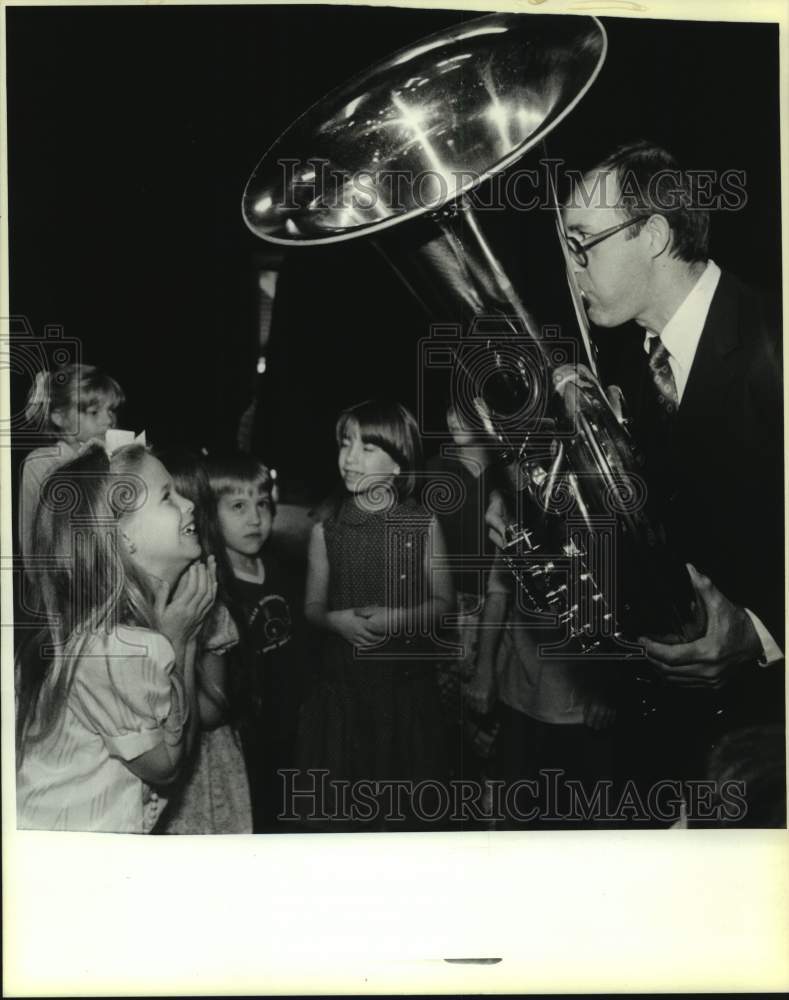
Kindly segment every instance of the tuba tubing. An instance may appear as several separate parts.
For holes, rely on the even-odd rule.
[[[467,395],[506,468],[513,514],[504,555],[539,626],[560,625],[568,638],[561,651],[609,659],[644,655],[629,639],[642,634],[669,635],[688,640],[699,634],[693,589],[684,565],[670,552],[644,491],[637,452],[595,375],[558,370],[536,324],[485,232],[469,196],[478,186],[513,165],[569,115],[599,74],[607,52],[606,32],[595,17],[536,14],[492,14],[423,39],[359,74],[313,105],[280,136],[257,164],[242,195],[242,215],[251,231],[264,240],[292,248],[369,237],[432,317],[459,319],[469,332],[454,355]],[[485,349],[494,376],[483,383],[464,359],[465,346]],[[578,315],[580,343],[594,371],[584,316]],[[404,176],[412,181],[395,191],[392,178]]]

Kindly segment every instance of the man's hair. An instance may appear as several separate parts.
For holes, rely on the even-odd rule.
[[[671,255],[686,262],[706,261],[708,256],[709,228],[709,211],[694,204],[694,192],[687,173],[681,169],[674,156],[661,147],[647,140],[641,140],[620,146],[586,174],[611,172],[616,176],[620,199],[617,206],[626,216],[647,219],[654,214],[662,215],[670,226],[672,237]],[[634,238],[641,227],[635,226],[628,231],[627,238]]]

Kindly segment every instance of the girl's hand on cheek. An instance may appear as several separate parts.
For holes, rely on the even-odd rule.
[[[154,609],[156,624],[159,631],[166,636],[177,650],[187,642],[189,635],[189,622],[188,605],[195,588],[195,576],[191,565],[179,578],[171,600],[168,585],[164,580],[156,580],[156,595]]]
[[[172,597],[168,600],[168,585],[162,581],[158,588],[155,607],[159,630],[168,637],[175,646],[184,645],[194,637],[213,604],[216,596],[216,585],[215,562],[213,557],[209,557],[208,564],[192,563],[179,579]]]

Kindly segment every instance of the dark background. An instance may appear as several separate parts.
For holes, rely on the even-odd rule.
[[[366,241],[292,251],[286,259],[279,284],[267,374],[256,383],[255,262],[264,245],[245,228],[239,207],[244,184],[264,150],[297,115],[331,88],[391,51],[468,17],[460,12],[309,6],[284,7],[7,8],[8,134],[11,313],[26,316],[36,335],[54,323],[82,345],[83,358],[119,378],[129,400],[120,426],[147,430],[150,441],[217,448],[233,442],[239,416],[257,390],[262,395],[256,441],[264,459],[278,466],[285,481],[316,499],[332,484],[334,418],[342,406],[382,393],[416,405],[417,341],[428,333],[426,320]],[[777,26],[605,19],[610,51],[602,72],[575,112],[551,136],[551,152],[577,167],[587,167],[617,143],[642,136],[664,143],[687,167],[747,172],[746,210],[714,214],[711,255],[718,263],[760,287],[777,303],[780,293],[780,187],[778,114],[778,35]],[[20,412],[31,380],[23,364],[12,368],[12,412]],[[509,239],[515,250],[530,220],[515,214]],[[532,243],[521,259],[525,269],[540,256]]]

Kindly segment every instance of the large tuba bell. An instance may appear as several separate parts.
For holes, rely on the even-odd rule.
[[[567,640],[556,653],[581,651],[592,657],[639,655],[627,637],[662,633],[688,639],[694,634],[692,588],[684,567],[670,556],[652,516],[631,441],[595,377],[569,376],[530,313],[485,232],[470,198],[479,187],[509,168],[568,115],[590,87],[604,63],[607,41],[601,22],[589,16],[495,14],[472,20],[424,39],[355,77],[314,105],[277,139],[255,168],[243,194],[242,214],[251,231],[265,240],[289,246],[312,245],[370,236],[437,321],[462,317],[467,334],[455,351],[466,394],[509,470],[515,509],[506,556],[537,626],[548,617],[564,626]],[[594,371],[594,360],[582,309],[576,300],[580,359]],[[487,364],[475,363],[483,349]]]

